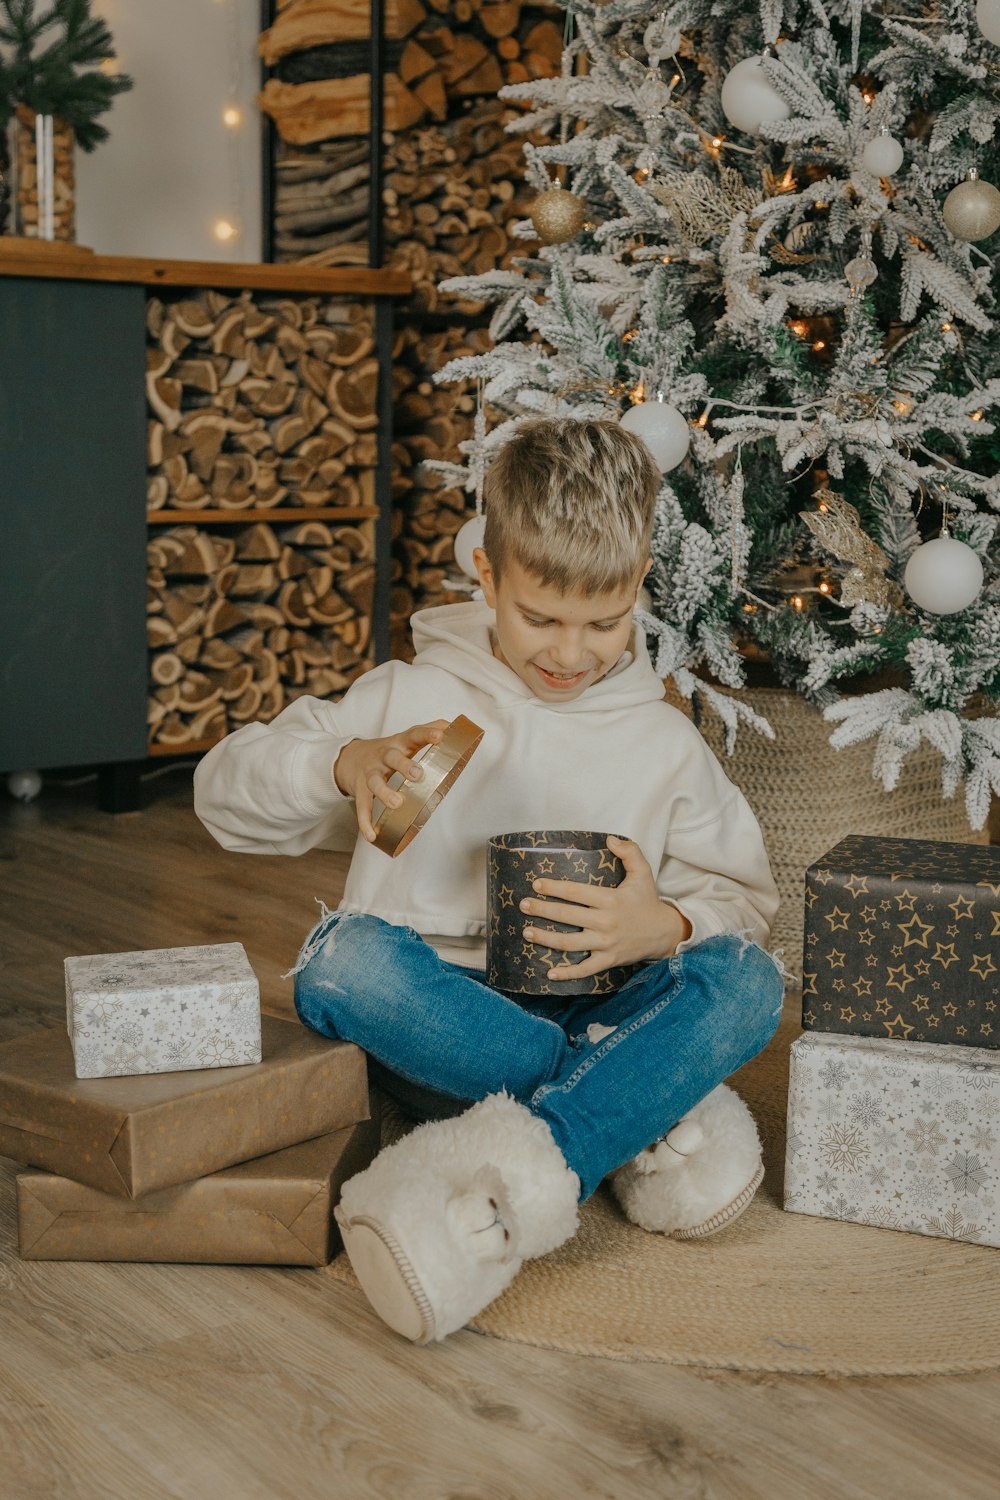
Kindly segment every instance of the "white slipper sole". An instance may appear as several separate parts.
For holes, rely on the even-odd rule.
[[[764,1167],[762,1162],[752,1179],[728,1205],[707,1219],[693,1226],[673,1230],[668,1236],[680,1240],[691,1240],[709,1237],[726,1227],[741,1215],[749,1205],[764,1177]]]
[[[434,1339],[434,1311],[412,1265],[393,1235],[375,1220],[367,1217],[349,1219],[338,1220],[345,1250],[362,1289],[373,1309],[386,1325],[412,1342],[424,1344]]]

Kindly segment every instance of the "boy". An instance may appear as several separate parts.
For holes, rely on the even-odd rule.
[[[645,445],[614,422],[561,419],[526,422],[500,452],[487,474],[485,537],[474,557],[485,600],[424,611],[414,617],[415,662],[387,662],[357,681],[338,704],[301,697],[269,724],[248,724],[210,752],[195,773],[196,812],[228,849],[293,855],[318,846],[354,849],[342,904],[309,934],[295,970],[295,1004],[305,1025],[364,1047],[381,1082],[419,1114],[439,1116],[389,1147],[345,1187],[337,1213],[347,1251],[366,1295],[385,1322],[417,1343],[443,1337],[469,1320],[510,1282],[524,1260],[558,1247],[577,1227],[577,1206],[607,1175],[626,1213],[643,1226],[687,1238],[713,1232],[746,1207],[762,1176],[757,1132],[743,1104],[721,1081],[765,1046],[777,1024],[784,989],[778,966],[762,949],[778,899],[756,819],[692,725],[665,698],[631,614],[646,571],[659,473]],[[551,977],[574,978],[635,962],[642,966],[616,994],[522,1002],[485,985],[486,853],[490,835],[521,828],[621,829],[608,843],[627,871],[617,889],[541,880],[524,908],[526,937],[543,918],[574,922],[583,933],[545,933],[547,947],[586,950],[589,957]],[[412,756],[462,713],[486,731],[472,761],[410,848],[393,861],[372,846],[372,802],[399,805],[387,778],[422,775]]]

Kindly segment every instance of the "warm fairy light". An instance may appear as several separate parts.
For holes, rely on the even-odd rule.
[[[826,502],[820,502],[818,506],[818,510],[822,513],[828,513],[829,508]]]
[[[813,350],[818,352],[821,351],[827,347],[825,340],[820,339],[813,342],[811,346]]]
[[[661,263],[668,264],[672,262],[672,257],[668,255],[661,258]]]
[[[677,86],[681,81],[681,76],[679,73],[675,73],[671,78],[670,87],[673,88]]]
[[[818,210],[826,210],[830,206],[828,201],[816,201],[814,207]]]
[[[948,332],[953,330],[953,325],[949,320],[941,324],[942,331]]]
[[[724,137],[716,135],[712,137],[711,144],[714,149],[718,150],[724,143]]]
[[[864,88],[861,92],[863,98],[867,105],[872,105],[877,96],[876,91],[869,88]]]
[[[798,595],[794,595],[791,599],[791,604],[796,611],[801,611],[804,606],[804,600],[802,596]]]
[[[238,232],[236,226],[230,221],[226,219],[218,219],[213,226],[213,232],[216,238],[224,242],[235,238]]]
[[[106,76],[111,77],[117,76],[119,71],[119,61],[117,57],[113,56],[102,59],[99,65],[99,71]]]
[[[796,186],[793,167],[790,164],[786,169],[784,174],[778,181],[777,186],[779,191],[792,191]]]
[[[696,425],[703,429],[708,426],[709,417],[708,412],[705,411],[697,418]]]
[[[820,594],[828,595],[831,591],[831,585],[825,579],[819,583],[818,587]],[[824,509],[827,507],[820,507]]]
[[[907,416],[912,409],[912,402],[898,399],[893,401],[893,405],[896,412],[902,416]]]
[[[630,398],[633,404],[641,404],[645,398],[645,392],[644,383],[640,381],[630,394]]]
[[[637,337],[638,331],[637,329],[631,329],[622,334],[623,342],[629,342],[633,340]]]
[[[808,326],[803,320],[795,320],[788,324],[789,329],[799,337],[804,338],[809,332]]]
[[[222,118],[225,125],[234,128],[238,126],[241,122],[242,117],[239,109],[233,106],[228,106],[223,111]]]
[[[984,420],[984,412],[983,408],[971,413],[971,419],[978,422]]]

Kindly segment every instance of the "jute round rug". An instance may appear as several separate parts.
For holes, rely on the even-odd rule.
[[[715,1238],[680,1243],[644,1231],[628,1223],[604,1187],[583,1207],[579,1234],[559,1251],[526,1265],[510,1288],[469,1325],[496,1338],[569,1352],[623,1360],[743,1370],[838,1375],[960,1374],[1000,1367],[1000,1250],[788,1213],[781,1206],[789,1045],[800,1028],[786,1020],[768,1049],[730,1080],[754,1112],[765,1144],[765,1182],[743,1217]],[[337,1279],[357,1285],[343,1253],[328,1268]]]

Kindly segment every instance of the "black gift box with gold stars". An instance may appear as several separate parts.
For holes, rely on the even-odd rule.
[[[524,939],[526,925],[561,932],[576,932],[575,926],[553,920],[527,917],[520,909],[521,900],[534,896],[533,882],[539,878],[610,887],[619,885],[626,874],[622,862],[607,848],[607,834],[585,831],[543,830],[498,835],[490,840],[488,862],[487,983],[508,993],[551,997],[554,1002],[563,997],[612,994],[636,971],[637,965],[616,967],[582,979],[549,980],[549,970],[584,962],[586,952],[551,948]]]
[[[843,840],[806,872],[803,980],[803,1026],[817,1030],[980,1047],[1000,1047],[1000,848],[912,839],[888,839],[854,835]]]

